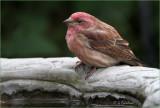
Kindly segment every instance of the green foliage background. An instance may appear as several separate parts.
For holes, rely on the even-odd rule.
[[[1,22],[2,31],[1,35],[2,43],[1,41],[2,47],[2,57],[10,58],[43,57],[63,57],[68,56],[66,57],[74,56],[68,49],[65,39],[67,29],[66,25],[62,23],[65,19],[69,17],[72,13],[80,11],[88,13],[95,16],[101,20],[115,27],[122,37],[130,43],[130,46],[136,56],[150,66],[158,67],[158,36],[159,30],[158,32],[159,14],[158,12],[159,8],[159,2],[148,2],[151,20],[151,24],[147,26],[150,31],[150,39],[148,44],[152,46],[152,50],[153,54],[150,54],[150,50],[144,50],[145,46],[143,42],[140,23],[141,24],[140,18],[141,16],[139,2],[134,1],[132,2],[119,2],[99,1],[101,2],[95,1],[92,2],[88,1],[67,2],[49,1],[35,1],[30,2],[28,1],[19,2],[17,1],[11,2],[3,1],[1,4],[1,15],[2,19]]]

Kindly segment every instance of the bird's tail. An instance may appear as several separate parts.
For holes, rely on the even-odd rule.
[[[140,60],[140,63],[139,61],[135,61],[136,66],[144,66],[144,62],[143,64]]]
[[[147,66],[145,64],[138,59],[133,59],[131,60],[125,61],[123,62],[132,66]]]
[[[135,60],[132,60],[134,66],[146,66],[143,62],[138,59],[133,59]]]

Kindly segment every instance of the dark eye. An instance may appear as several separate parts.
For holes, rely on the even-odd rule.
[[[79,23],[80,23],[83,21],[81,20],[76,21]]]

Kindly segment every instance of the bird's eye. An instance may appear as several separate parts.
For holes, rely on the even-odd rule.
[[[80,23],[83,21],[81,20],[76,21],[79,23]]]

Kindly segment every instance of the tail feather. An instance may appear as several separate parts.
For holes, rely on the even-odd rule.
[[[131,60],[134,64],[134,66],[145,66],[145,64],[141,61],[138,59],[133,59],[135,60]]]
[[[135,64],[138,66],[143,66],[145,65],[139,62],[135,61]]]
[[[139,60],[137,59],[133,59],[131,60],[123,61],[123,62],[132,66],[145,66],[145,64]]]

